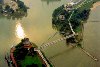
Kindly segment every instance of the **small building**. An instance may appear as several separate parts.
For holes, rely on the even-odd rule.
[[[67,11],[71,11],[73,8],[74,3],[69,3],[64,5],[64,9]]]
[[[16,13],[17,8],[18,10],[18,5],[16,1],[17,0],[3,0],[3,6],[2,4],[3,9],[7,8],[5,7],[8,6],[14,10]]]
[[[59,19],[62,21],[66,20],[65,19],[65,16],[63,15],[59,15]]]
[[[17,5],[16,1],[10,1],[9,5],[11,9],[12,8],[15,12],[17,8],[18,10],[18,3]]]

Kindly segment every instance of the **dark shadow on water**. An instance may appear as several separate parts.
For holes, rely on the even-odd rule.
[[[7,15],[4,14],[0,14],[0,19],[5,18],[11,20],[9,19],[13,20],[18,19],[16,20],[21,19],[24,17],[27,17],[27,13],[16,13],[18,12],[12,14],[10,15],[5,14]]]
[[[58,56],[62,55],[66,53],[68,54],[69,53],[75,49],[75,47],[71,47],[67,49],[66,50],[54,55],[54,56],[49,57],[49,59],[53,59]],[[66,46],[66,48],[67,48],[67,47]]]
[[[51,3],[56,2],[60,2],[62,0],[40,0],[43,2],[47,2],[47,6],[48,5]]]

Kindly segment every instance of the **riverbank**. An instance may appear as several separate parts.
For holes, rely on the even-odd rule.
[[[94,3],[92,8],[90,9],[92,10],[96,9],[96,7],[100,6],[100,1],[95,3]]]

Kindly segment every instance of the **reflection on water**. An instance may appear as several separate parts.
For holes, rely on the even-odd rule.
[[[69,54],[67,53],[72,52],[73,49],[74,51],[75,47],[69,47],[69,48],[61,52],[50,57],[49,58],[49,59],[53,59],[58,56],[62,55],[66,53]]]
[[[6,14],[1,14],[0,12],[0,19],[3,18],[12,19],[10,20],[22,19],[23,17],[27,17],[27,13],[25,12],[21,13],[15,13],[10,15]]]
[[[41,0],[20,0],[23,1],[26,5],[30,6],[30,2],[31,3],[31,7],[28,12],[28,16],[24,18],[22,18],[21,22],[18,22],[20,27],[22,28],[24,33],[32,42],[36,43],[37,46],[40,46],[43,42],[47,41],[48,38],[53,35],[56,31],[53,29],[52,28],[52,14],[55,8],[59,7],[60,6],[65,3],[67,3],[71,0],[62,0],[58,3],[54,3],[54,4],[47,6],[49,5],[45,4],[42,6]],[[65,41],[62,42],[60,42],[55,45],[48,47],[45,50],[44,48],[44,52],[47,58],[48,57],[53,57],[53,58],[49,60],[56,66],[54,67],[100,67],[100,61],[96,63],[88,57],[82,52],[78,49],[77,48],[70,50],[66,50],[68,49],[65,43]],[[9,45],[10,46],[18,44],[20,41],[18,35],[17,38],[15,34],[16,30],[15,28],[17,24],[18,23],[14,23],[19,20],[10,20],[3,18],[1,18],[0,21],[0,67],[7,67],[6,61],[5,63],[4,61],[4,57],[7,51],[8,52],[10,49]],[[84,43],[85,43],[84,46],[90,53],[95,53],[92,55],[96,55],[99,59],[100,57],[100,39],[100,32],[99,27],[100,29],[100,23],[95,22],[93,23],[87,23],[85,26],[85,33],[84,38],[85,36]],[[100,17],[100,10],[97,6],[96,10],[92,11],[89,20],[95,20],[99,21]],[[55,37],[50,39],[49,42],[50,42],[57,39],[61,37],[58,33]],[[24,23],[21,23],[22,22]],[[60,55],[61,54],[63,55]]]
[[[23,39],[26,35],[25,36],[24,29],[22,27],[21,23],[19,22],[20,21],[16,22],[16,35],[19,39]]]
[[[40,1],[47,2],[47,4],[48,6],[50,2],[58,2],[62,0],[42,0]]]

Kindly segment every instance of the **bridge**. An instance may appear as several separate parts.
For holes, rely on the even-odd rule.
[[[70,20],[73,15],[74,11],[73,10],[68,20],[69,21],[69,25],[71,30],[73,34],[70,35],[56,40],[46,44],[41,45],[39,48],[40,50],[50,46],[59,42],[67,39],[75,36],[75,35],[79,35],[75,33],[72,26],[70,22]],[[80,48],[87,56],[91,57],[94,61],[98,61],[98,59],[94,56],[92,55],[83,48],[81,46]],[[74,9],[76,9],[81,8],[79,7],[84,6],[82,5],[93,1],[93,0],[88,1],[86,0],[85,0],[79,5],[77,5],[79,6]],[[79,2],[80,2],[80,1],[79,0]]]
[[[49,43],[41,45],[39,48],[39,49],[43,49],[50,46],[55,44],[59,42],[67,39],[72,37],[76,35],[79,35],[77,34],[71,34],[71,35],[58,39]]]

